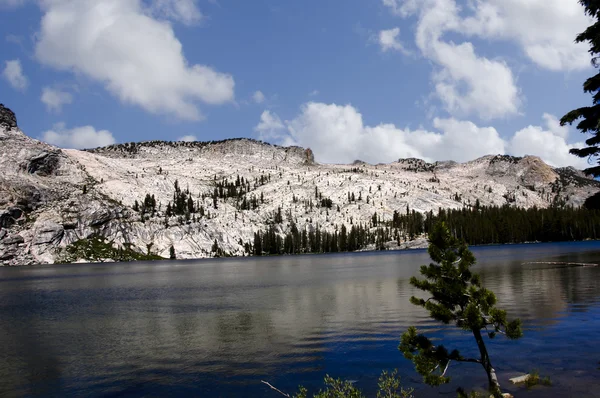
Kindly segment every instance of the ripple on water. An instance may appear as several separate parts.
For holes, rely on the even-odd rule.
[[[6,392],[32,396],[264,396],[271,393],[259,380],[264,379],[291,393],[301,383],[312,389],[321,388],[324,373],[355,380],[358,386],[372,393],[381,369],[399,368],[405,382],[418,388],[418,397],[453,395],[457,385],[485,386],[485,376],[471,364],[452,364],[453,384],[439,389],[423,388],[414,370],[397,349],[399,336],[411,325],[466,355],[477,355],[470,335],[433,322],[424,311],[408,303],[409,296],[417,294],[407,281],[427,259],[424,251],[418,252],[213,261],[179,263],[175,266],[129,265],[72,266],[0,270],[0,395]],[[589,391],[600,391],[597,369],[600,351],[595,343],[600,325],[600,267],[577,268],[524,264],[533,261],[564,261],[591,262],[600,260],[599,243],[573,244],[474,248],[484,285],[497,293],[499,305],[508,311],[509,318],[520,317],[524,323],[525,338],[511,343],[500,337],[488,343],[501,381],[536,368],[553,379],[552,397],[589,396]],[[529,398],[547,396],[549,390],[535,389],[526,393]],[[509,390],[522,395],[518,387],[508,386]]]

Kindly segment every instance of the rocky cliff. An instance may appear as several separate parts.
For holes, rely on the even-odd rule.
[[[483,205],[548,206],[556,200],[579,207],[589,195],[600,191],[600,184],[572,168],[554,169],[536,157],[488,156],[462,164],[451,162],[428,163],[419,159],[404,159],[388,164],[370,165],[360,161],[350,165],[316,164],[311,150],[297,147],[280,147],[249,139],[235,139],[216,142],[168,142],[156,141],[123,144],[83,151],[60,149],[26,136],[18,127],[15,114],[0,104],[0,264],[7,265],[50,263],[58,261],[101,260],[117,253],[122,258],[169,257],[169,249],[173,245],[178,258],[210,257],[215,240],[220,249],[232,255],[244,255],[244,243],[252,242],[254,232],[266,229],[280,208],[285,219],[275,227],[283,234],[293,220],[300,230],[318,225],[324,230],[332,230],[344,224],[368,222],[375,211],[384,219],[391,219],[394,210],[413,209],[420,212],[474,205],[477,200]],[[333,202],[332,210],[319,206],[314,193]],[[182,197],[185,201],[183,206],[194,211],[177,214],[174,210]],[[349,201],[351,193],[362,200]]]

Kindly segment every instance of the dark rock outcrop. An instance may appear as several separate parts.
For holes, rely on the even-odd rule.
[[[9,129],[18,127],[17,124],[17,120],[15,114],[11,110],[0,103],[0,127],[4,127]]]
[[[90,221],[89,224],[92,227],[98,227],[103,225],[114,219],[119,218],[119,215],[112,211],[108,210],[99,210],[92,212],[89,216]]]
[[[38,154],[32,157],[23,168],[30,174],[36,174],[42,176],[48,176],[54,174],[59,165],[60,160],[58,151],[43,151]]]
[[[309,148],[308,147],[305,151],[305,162],[308,164],[314,164],[315,158],[314,160],[314,155],[313,151]]]
[[[16,220],[20,218],[23,213],[21,209],[14,207],[12,207],[7,209],[0,212],[0,227],[5,228],[9,228],[16,223]]]

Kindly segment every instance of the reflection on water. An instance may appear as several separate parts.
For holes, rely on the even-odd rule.
[[[0,270],[0,395],[87,396],[160,396],[164,395],[227,396],[273,396],[260,382],[261,378],[291,392],[299,384],[318,389],[325,373],[354,380],[368,391],[374,387],[381,369],[399,368],[406,384],[419,383],[418,375],[396,349],[399,335],[411,324],[443,338],[466,354],[476,350],[468,335],[431,323],[425,312],[407,302],[414,292],[408,281],[428,259],[424,250],[407,252],[122,264],[50,266]],[[600,350],[594,345],[600,321],[600,267],[567,267],[558,265],[522,263],[536,261],[600,263],[600,242],[474,248],[484,285],[496,292],[501,306],[507,309],[510,317],[522,317],[527,335],[517,343],[498,339],[489,344],[497,369],[506,386],[508,378],[536,367],[553,378],[552,396],[584,395],[599,386],[597,365]],[[470,364],[453,364],[454,384],[437,389],[416,385],[420,397],[453,392],[457,385],[485,386],[484,372]],[[540,389],[526,393],[531,397],[547,395],[548,390]]]

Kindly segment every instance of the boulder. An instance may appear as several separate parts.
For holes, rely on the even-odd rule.
[[[7,236],[0,241],[0,243],[8,246],[11,245],[15,245],[19,244],[24,243],[24,238],[20,235],[9,235],[11,236]]]
[[[509,379],[509,381],[515,384],[525,383],[530,377],[529,373],[524,375],[520,376]]]
[[[36,229],[34,237],[32,241],[32,245],[50,244],[59,242],[62,238],[64,234],[64,228],[62,225],[49,221],[44,222]]]

